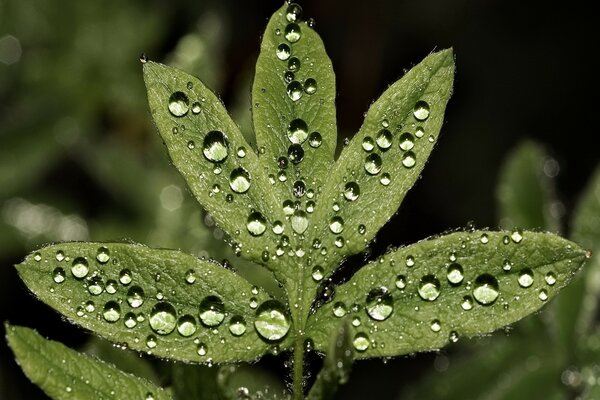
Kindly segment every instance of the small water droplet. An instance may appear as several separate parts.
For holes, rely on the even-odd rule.
[[[528,288],[529,287],[533,284],[534,280],[533,276],[533,272],[530,268],[526,268],[522,270],[521,270],[519,274],[518,281],[519,285],[524,288]]]
[[[430,111],[429,104],[426,102],[421,100],[416,103],[413,110],[413,114],[416,119],[420,121],[424,121],[425,120],[429,117]]]
[[[183,316],[178,319],[177,324],[177,330],[179,334],[185,337],[190,337],[196,332],[197,328],[197,324],[195,318],[191,315],[188,314]]]
[[[170,96],[168,104],[168,108],[171,114],[176,117],[181,117],[187,114],[189,109],[189,100],[186,94],[182,92],[178,91]]]
[[[309,136],[309,145],[314,148],[317,148],[321,146],[322,142],[322,137],[320,133],[315,131],[316,132],[312,132]]]
[[[539,292],[538,297],[541,301],[545,301],[548,300],[548,294],[546,289],[541,289]]]
[[[430,301],[434,301],[440,294],[440,283],[438,279],[433,275],[426,275],[421,278],[418,290],[419,295],[423,300]]]
[[[131,283],[132,281],[132,274],[130,270],[128,269],[124,269],[120,271],[119,280],[120,283],[124,285],[127,285]]]
[[[135,327],[137,324],[137,322],[135,314],[131,312],[128,312],[124,317],[124,324],[127,328],[131,329]]]
[[[284,76],[284,78],[285,82],[289,84],[290,83],[295,80],[295,74],[291,71],[287,70],[289,71],[285,71]]]
[[[405,263],[407,267],[411,267],[415,265],[415,260],[413,256],[410,255],[406,257]]]
[[[305,212],[301,210],[295,210],[291,218],[291,224],[293,231],[299,234],[303,233],[308,229],[309,223],[307,216]]]
[[[274,234],[281,235],[284,231],[284,226],[282,222],[280,221],[276,221],[273,223],[272,230]]]
[[[340,318],[346,315],[347,312],[345,304],[342,302],[336,302],[333,307],[333,313],[336,317]]]
[[[236,155],[237,153],[238,158],[244,158],[246,155],[246,148],[242,146],[241,145],[238,149]]]
[[[186,283],[191,284],[195,283],[196,279],[197,279],[196,276],[195,271],[192,269],[191,269],[186,272],[185,279]]]
[[[104,319],[108,322],[113,323],[119,320],[121,311],[119,304],[115,301],[110,301],[105,304],[103,311],[103,315]]]
[[[198,102],[193,102],[192,105],[191,109],[193,114],[199,114],[201,111],[201,104]]]
[[[205,356],[207,353],[208,348],[206,344],[202,343],[199,343],[197,346],[197,351],[198,355],[203,356]]]
[[[170,303],[164,302],[158,302],[152,309],[149,319],[150,326],[155,333],[162,335],[168,335],[177,327],[177,314],[175,308]]]
[[[545,277],[545,279],[546,283],[550,286],[553,286],[556,282],[557,281],[556,276],[553,272],[548,272]]]
[[[300,68],[301,64],[300,60],[296,57],[293,57],[289,59],[287,66],[289,70],[293,72],[297,72]]]
[[[261,236],[265,232],[266,228],[266,224],[267,222],[265,217],[261,213],[257,212],[252,212],[249,216],[247,220],[247,229],[249,233],[253,236]]]
[[[414,138],[412,134],[408,132],[404,132],[400,137],[399,142],[399,146],[402,150],[406,151],[411,150],[414,146]]]
[[[303,88],[301,83],[297,81],[291,81],[287,86],[286,91],[288,95],[289,98],[293,101],[297,101],[302,97],[303,93]]]
[[[405,289],[407,283],[406,281],[406,277],[403,275],[398,275],[395,283],[396,287],[401,290]]]
[[[473,307],[473,300],[471,296],[468,295],[463,297],[463,300],[461,304],[462,309],[466,311],[471,310]]]
[[[366,312],[371,318],[378,321],[382,321],[388,318],[393,313],[393,298],[386,287],[378,287],[370,290],[366,298]]]
[[[89,283],[87,288],[89,293],[96,296],[101,294],[104,291],[102,279],[98,276],[93,276],[93,277],[89,279]]]
[[[315,282],[318,282],[322,280],[324,276],[323,275],[323,268],[320,266],[314,266],[312,272],[312,277]]]
[[[487,234],[485,233],[483,233],[480,238],[480,242],[483,244],[487,244],[489,242],[489,238]]]
[[[61,267],[56,267],[53,271],[53,279],[55,283],[59,283],[59,284],[65,281],[66,277],[66,275],[64,269]]]
[[[495,302],[499,295],[499,290],[498,283],[497,279],[493,276],[489,274],[482,274],[477,277],[474,283],[473,296],[477,302],[483,305],[490,305]]]
[[[64,260],[65,258],[64,252],[62,250],[58,250],[55,257],[58,262],[60,262]]]
[[[290,161],[294,164],[298,164],[299,163],[303,160],[304,156],[304,151],[301,145],[297,144],[292,144],[288,149],[288,157]]]
[[[157,340],[155,336],[153,335],[149,335],[146,340],[146,346],[151,349],[155,348],[157,345]]]
[[[522,240],[523,239],[523,235],[521,230],[516,230],[512,232],[511,237],[512,241],[515,243],[520,243]]]
[[[296,3],[290,3],[286,11],[286,18],[288,22],[299,22],[302,18],[302,10],[301,6]]]
[[[503,271],[508,272],[512,269],[512,264],[509,260],[505,260],[502,267]]]
[[[280,43],[282,44],[279,44],[276,50],[276,55],[278,59],[284,61],[289,59],[291,55],[291,50],[290,46],[284,43]]]
[[[337,234],[341,233],[344,229],[344,222],[342,218],[338,216],[334,216],[336,217],[331,218],[330,222],[329,227],[332,233]]]
[[[402,158],[402,162],[403,166],[407,168],[411,168],[415,166],[416,164],[416,156],[412,151],[408,151],[403,154]]]
[[[189,142],[188,140],[187,147],[190,151],[191,150],[195,149],[195,142],[193,140],[190,140]]]
[[[391,178],[389,174],[387,173],[383,173],[380,179],[380,183],[384,186],[388,186],[391,182]]]
[[[370,137],[368,136],[364,138],[362,142],[362,147],[364,151],[370,152],[374,149],[375,145],[375,143],[373,139]]]
[[[366,351],[368,349],[370,342],[368,336],[364,333],[361,332],[356,334],[353,340],[353,346],[357,351],[362,352]]]
[[[449,341],[453,343],[455,343],[459,340],[459,336],[458,332],[454,331],[451,331],[449,335]]]
[[[317,82],[316,80],[312,78],[307,78],[304,84],[304,90],[307,94],[311,95],[317,92]]]
[[[344,188],[344,196],[347,200],[352,201],[353,201],[357,200],[360,194],[360,189],[359,185],[355,182],[347,182]]]
[[[130,287],[127,293],[127,301],[129,305],[133,308],[137,308],[141,306],[144,302],[145,296],[144,292],[142,288],[138,286],[133,286],[131,287]]]
[[[208,327],[215,327],[220,325],[225,318],[224,305],[222,301],[219,297],[215,296],[206,296],[200,304],[200,309],[199,314],[202,324]]]
[[[424,127],[418,126],[415,130],[415,135],[418,139],[419,138],[423,137],[425,132],[423,128]]]
[[[380,149],[383,150],[388,149],[392,144],[393,136],[391,132],[387,129],[384,128],[379,131],[376,138],[376,142]]]
[[[42,257],[40,253],[38,252],[36,252],[34,256],[34,260],[37,262],[40,262],[42,259]]]
[[[463,274],[463,269],[461,265],[457,263],[453,263],[448,266],[447,271],[447,278],[450,283],[456,285],[461,283],[464,277]]]
[[[249,190],[251,184],[250,175],[243,167],[239,167],[231,171],[229,185],[232,190],[237,193],[244,193]]]
[[[290,322],[281,303],[275,300],[269,300],[262,304],[257,311],[254,324],[257,331],[260,336],[267,341],[278,341],[284,338],[288,333],[290,326]]]
[[[308,127],[306,123],[303,119],[295,119],[290,122],[288,126],[287,133],[288,138],[292,143],[301,144],[305,142],[308,137]]]
[[[88,275],[89,270],[88,263],[85,258],[81,257],[77,257],[79,258],[75,258],[73,262],[71,267],[71,271],[74,277],[78,279],[81,279]]]
[[[291,43],[295,43],[300,40],[301,36],[301,30],[299,25],[295,23],[291,23],[286,26],[284,33],[284,37]]]
[[[441,329],[441,324],[439,320],[435,319],[431,322],[430,326],[431,330],[436,333],[440,331]]]
[[[255,309],[258,307],[258,302],[256,298],[252,297],[253,298],[250,298],[249,304],[250,308]]]
[[[375,175],[377,174],[381,171],[382,165],[382,161],[380,156],[376,154],[370,154],[365,158],[365,162],[364,167],[368,174]]]
[[[203,153],[206,159],[212,162],[221,162],[225,160],[228,156],[229,148],[228,141],[226,137],[223,132],[217,131],[210,131],[205,137],[203,141]]]
[[[239,316],[235,316],[231,318],[229,325],[229,330],[231,334],[237,337],[241,336],[245,333],[247,329],[245,320],[243,317]]]

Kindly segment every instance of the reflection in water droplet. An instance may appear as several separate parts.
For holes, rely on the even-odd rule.
[[[291,224],[293,231],[299,234],[304,233],[307,229],[309,225],[309,221],[305,212],[301,210],[295,210],[291,218]]]
[[[277,300],[269,300],[262,304],[257,311],[254,324],[257,331],[262,338],[268,341],[278,341],[284,338],[288,333],[290,326],[290,321],[286,315],[284,307]]]
[[[197,329],[197,325],[196,321],[194,317],[188,314],[183,316],[178,319],[177,324],[177,330],[179,334],[185,337],[191,336],[195,333]]]
[[[265,232],[266,228],[266,224],[267,222],[265,217],[261,213],[257,212],[252,212],[249,216],[247,220],[247,229],[249,233],[253,236],[261,236]]]
[[[191,269],[186,272],[185,279],[186,283],[190,284],[194,284],[197,278],[196,277],[195,271],[192,269]]]
[[[461,265],[457,263],[453,263],[448,266],[447,271],[447,278],[450,283],[454,284],[458,284],[462,282],[463,278],[463,269]]]
[[[402,162],[403,166],[407,168],[411,168],[415,166],[416,164],[416,156],[412,151],[408,151],[403,154],[402,158]]]
[[[143,304],[144,300],[144,292],[142,288],[138,286],[133,286],[131,287],[130,287],[127,293],[127,301],[129,305],[133,308],[137,308],[141,306]]]
[[[99,295],[104,291],[102,279],[98,276],[93,276],[89,281],[88,287],[87,288],[89,293],[93,295]]]
[[[376,142],[380,149],[383,150],[388,149],[392,144],[393,137],[391,132],[387,129],[381,129],[378,133],[376,138]]]
[[[426,275],[421,278],[418,290],[420,297],[424,300],[430,301],[434,301],[440,294],[440,283],[438,279],[433,275]]]
[[[40,262],[42,258],[41,254],[38,252],[36,252],[34,256],[34,260],[37,262]]]
[[[212,162],[221,162],[225,160],[228,156],[229,148],[228,141],[226,137],[223,132],[217,131],[210,131],[205,137],[203,141],[203,153],[206,159]]]
[[[113,323],[119,320],[120,318],[120,314],[121,310],[119,304],[115,301],[110,301],[105,304],[103,311],[103,315],[104,319],[108,322]]]
[[[386,287],[378,287],[370,290],[366,298],[366,312],[374,320],[382,321],[388,318],[393,313],[393,298]]]
[[[301,119],[294,119],[289,123],[287,131],[287,135],[289,140],[293,143],[300,144],[304,143],[308,137],[308,127],[305,121]]]
[[[240,316],[235,316],[231,318],[229,325],[229,330],[231,334],[238,337],[242,335],[246,332],[247,328],[246,327],[246,323],[244,318]]]
[[[288,44],[282,43],[283,44],[279,44],[276,50],[276,55],[278,59],[284,61],[288,59],[291,55],[291,50]]]
[[[368,174],[375,175],[377,174],[381,171],[382,165],[382,161],[380,156],[376,154],[370,154],[365,158],[365,162],[364,167]]]
[[[219,297],[215,296],[207,296],[201,301],[199,309],[199,314],[202,324],[208,327],[215,327],[220,325],[225,318],[224,305],[222,301]]]
[[[345,304],[342,302],[336,302],[333,307],[333,313],[336,317],[340,318],[346,315],[347,312]]]
[[[406,257],[405,263],[407,267],[411,267],[415,265],[415,260],[413,256],[410,255]]]
[[[193,102],[192,105],[191,109],[193,114],[199,114],[201,111],[201,104],[198,102]]]
[[[229,185],[232,190],[237,193],[244,193],[249,190],[251,185],[250,176],[248,172],[242,167],[239,167],[231,171]]]
[[[526,288],[530,287],[533,284],[534,280],[533,275],[533,271],[527,268],[520,271],[518,279],[518,282],[521,287]]]
[[[157,345],[157,340],[155,336],[153,335],[149,335],[146,340],[146,346],[151,349],[155,348]]]
[[[73,262],[71,267],[71,271],[72,273],[75,278],[80,279],[84,278],[88,274],[89,270],[87,260],[82,257],[77,257],[79,258],[75,258]]]
[[[429,104],[426,102],[421,100],[416,103],[413,110],[413,114],[416,119],[420,121],[424,121],[425,120],[429,117],[430,111]]]
[[[303,88],[301,83],[297,81],[291,81],[287,86],[286,92],[287,92],[289,98],[293,101],[297,101],[302,97],[303,93]]]
[[[280,221],[275,221],[273,224],[272,230],[274,234],[281,235],[284,231],[284,226],[282,222]]]
[[[179,91],[172,94],[169,99],[168,108],[171,114],[176,117],[181,117],[187,114],[189,107],[189,100],[186,94]]]
[[[357,351],[362,352],[363,352],[368,349],[370,343],[369,340],[368,336],[364,333],[361,332],[356,334],[353,340],[353,346]]]
[[[391,182],[391,178],[389,174],[387,173],[383,173],[380,179],[380,183],[384,186],[388,186]]]
[[[284,36],[290,43],[294,43],[301,39],[301,30],[299,25],[295,23],[291,23],[287,25],[285,29]]]
[[[344,222],[342,218],[338,216],[334,216],[330,221],[329,227],[332,233],[337,234],[341,233],[344,229]]]
[[[483,305],[489,305],[496,301],[499,295],[499,290],[498,283],[497,279],[493,276],[489,274],[482,274],[476,278],[473,291],[473,296],[477,302]]]
[[[149,319],[149,324],[153,331],[161,335],[166,335],[172,332],[175,328],[177,324],[177,315],[175,308],[169,303],[164,302],[160,302],[155,305],[152,309]]]
[[[55,257],[58,262],[60,262],[64,260],[65,258],[64,252],[62,250],[58,250]]]
[[[64,270],[62,267],[58,267],[53,270],[53,279],[55,283],[61,283],[65,281],[66,277],[66,275]]]

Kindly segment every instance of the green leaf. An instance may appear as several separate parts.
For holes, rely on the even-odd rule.
[[[544,148],[540,145],[532,141],[524,141],[510,153],[501,169],[496,195],[500,222],[501,226],[506,229],[539,229],[556,232],[560,226],[558,218],[552,214],[551,207],[556,200],[554,186],[552,179],[544,173],[544,165],[549,159]]]
[[[283,400],[289,399],[289,394],[278,379],[271,373],[256,366],[242,366],[228,365],[220,368],[217,378],[218,386],[223,399],[236,400],[242,399],[247,400],[274,400],[278,399]]]
[[[284,221],[283,212],[258,157],[248,145],[238,127],[231,119],[219,99],[197,79],[177,69],[153,62],[145,62],[144,75],[152,115],[171,158],[197,200],[213,217],[221,229],[233,237],[240,252],[247,258],[262,263],[269,261],[269,254],[264,255],[265,248],[274,248],[277,242],[277,236],[270,227],[276,221]]]
[[[72,350],[58,342],[47,340],[30,328],[10,326],[6,323],[7,340],[14,353],[19,364],[29,379],[40,387],[50,397],[57,400],[68,399],[131,399],[148,400],[171,399],[167,392],[144,379],[122,372],[113,366],[91,356],[85,355]]]
[[[289,328],[289,318],[285,317],[283,306],[231,271],[212,261],[201,260],[177,251],[153,249],[139,245],[116,243],[65,243],[46,247],[27,257],[17,268],[22,279],[39,298],[75,323],[93,331],[112,342],[123,343],[131,349],[177,360],[202,363],[245,361],[256,360],[275,343],[285,349],[286,342],[280,343]],[[269,319],[271,309],[279,310],[274,317],[280,317],[274,322]],[[264,330],[260,337],[255,323]],[[273,340],[260,339],[266,337]]]
[[[352,366],[354,353],[352,345],[352,339],[350,335],[350,322],[346,319],[339,324],[337,331],[332,332],[328,349],[324,360],[324,364],[315,381],[307,397],[310,400],[323,400],[332,398],[340,385],[347,383]]]
[[[322,265],[325,277],[331,273],[343,256],[360,252],[396,211],[407,192],[417,180],[437,140],[442,123],[446,104],[451,94],[454,71],[452,50],[444,50],[427,57],[388,89],[370,108],[361,129],[342,152],[332,171],[328,173],[326,182],[318,199],[313,221],[319,221],[310,232],[310,237],[319,239],[320,243],[312,253],[314,264]]]
[[[298,180],[304,181],[308,190],[317,191],[328,177],[336,148],[335,77],[330,60],[326,53],[321,38],[302,18],[302,8],[296,4],[284,4],[271,18],[264,33],[252,91],[253,105],[253,120],[257,143],[266,169],[274,176],[287,175],[287,181],[278,184],[281,188],[282,200],[293,199],[293,183]],[[296,158],[288,156],[299,149],[303,154],[302,162],[295,162]],[[282,169],[278,161],[282,157],[289,160],[287,169]]]
[[[191,365],[180,363],[174,363],[172,367],[172,385],[174,398],[178,400],[198,399],[207,400],[220,400],[219,392],[216,388],[218,369],[214,367],[210,367],[202,365]]]
[[[585,259],[585,252],[575,244],[552,234],[516,231],[510,232],[493,232],[475,231],[456,233],[420,242],[389,253],[359,270],[348,282],[338,287],[332,301],[321,307],[309,320],[306,335],[314,339],[316,349],[325,350],[327,345],[327,335],[336,323],[334,316],[351,315],[353,328],[353,344],[358,351],[357,358],[395,356],[414,352],[438,349],[459,337],[484,334],[516,321],[537,310],[566,285]]]

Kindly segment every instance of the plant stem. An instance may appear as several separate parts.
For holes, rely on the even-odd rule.
[[[304,349],[303,342],[301,334],[301,330],[296,330],[296,334],[294,347],[293,364],[293,375],[292,377],[293,381],[292,385],[293,391],[293,400],[300,400],[304,399],[303,388],[303,365]]]

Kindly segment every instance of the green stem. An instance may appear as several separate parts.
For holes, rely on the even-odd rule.
[[[303,342],[300,330],[296,330],[296,334],[294,347],[293,362],[293,400],[300,400],[304,399],[303,388],[303,365],[304,349]]]
[[[288,293],[288,302],[294,323],[294,343],[292,380],[293,400],[304,400],[304,332],[308,311],[305,312],[304,300],[305,292],[305,285],[302,267],[299,267],[298,274],[294,286]]]

